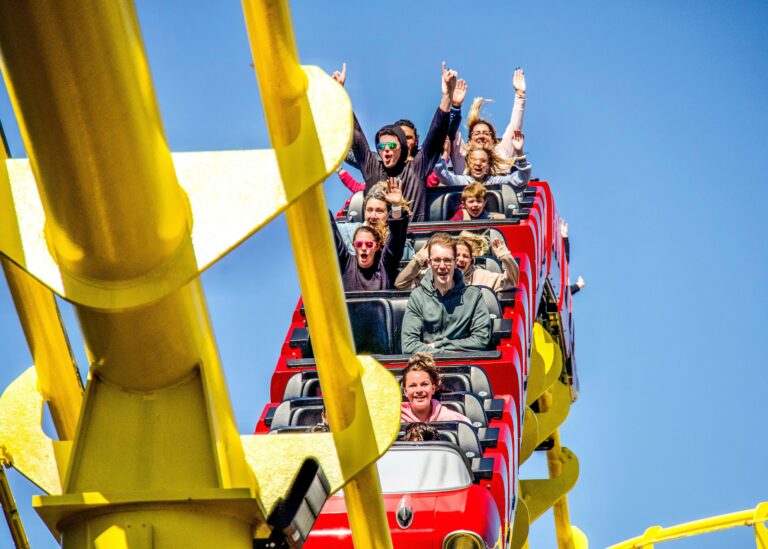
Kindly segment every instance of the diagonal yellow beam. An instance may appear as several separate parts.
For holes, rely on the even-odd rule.
[[[665,528],[657,525],[648,528],[642,536],[638,536],[611,546],[607,549],[631,549],[652,548],[653,544],[665,542],[683,538],[696,536],[736,527],[753,526],[755,534],[755,541],[757,549],[765,549],[768,545],[765,523],[768,519],[768,502],[763,502],[751,509],[705,518]]]
[[[322,187],[317,185],[303,194],[286,212],[308,323],[313,329],[313,346],[329,419],[342,469],[351,470],[354,463],[369,462],[345,487],[345,497],[353,539],[357,549],[391,547],[391,540],[382,498],[379,479],[374,460],[379,456],[361,379],[362,368],[355,354],[350,325],[336,260]],[[267,2],[244,0],[243,5],[255,66],[258,73],[262,100],[273,146],[278,152],[278,158],[284,181],[292,181],[287,175],[296,170],[296,159],[286,157],[282,162],[279,151],[285,144],[298,138],[302,128],[297,126],[297,112],[301,112],[306,81],[301,74],[287,3],[283,0]],[[319,143],[307,143],[305,155],[299,164],[301,170],[312,170],[312,166],[322,163]]]
[[[83,386],[53,293],[22,269],[4,257],[0,256],[0,264],[4,272],[14,304],[38,374],[39,390],[48,403],[54,425],[60,440],[72,440],[75,435],[82,399]],[[10,190],[6,162],[9,152],[5,147],[0,147],[0,202],[8,201],[7,194]],[[19,233],[14,216],[5,216],[0,227],[0,233],[15,235]]]

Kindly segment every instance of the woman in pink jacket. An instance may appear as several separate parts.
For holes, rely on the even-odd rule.
[[[467,417],[444,406],[437,400],[433,398],[436,391],[440,385],[440,376],[436,369],[433,357],[427,353],[417,352],[409,360],[402,379],[402,384],[407,402],[403,402],[401,410],[401,422],[407,423],[416,422],[459,421],[471,423]]]

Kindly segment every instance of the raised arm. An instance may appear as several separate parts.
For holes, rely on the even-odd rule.
[[[504,291],[512,289],[517,286],[519,278],[519,267],[508,249],[500,239],[496,238],[492,242],[492,251],[495,257],[501,261],[503,268],[503,275],[499,277],[494,284],[492,289],[496,292]]]
[[[513,134],[513,138],[511,142],[513,150],[513,156],[515,159],[514,166],[518,169],[514,172],[503,176],[497,182],[509,184],[515,188],[515,190],[520,191],[526,188],[529,184],[531,176],[532,168],[531,164],[529,163],[523,150],[524,138],[524,134],[520,131],[516,130]]]
[[[440,103],[431,122],[430,127],[423,141],[421,149],[412,162],[413,168],[422,180],[425,180],[442,154],[445,138],[448,133],[448,128],[450,120],[450,112],[453,94],[456,86],[457,71],[447,69],[443,62],[441,85],[442,94]]]
[[[521,68],[517,68],[514,73],[513,78],[513,86],[515,90],[515,95],[512,112],[509,124],[506,128],[499,145],[499,151],[504,158],[513,158],[514,152],[512,141],[514,137],[514,132],[522,130],[526,96],[526,86],[525,75]]]
[[[332,213],[329,209],[329,213],[336,251],[339,263],[340,269],[343,273],[348,263],[351,256],[343,239],[340,233]]]
[[[378,158],[370,149],[368,142],[356,116],[353,112],[353,136],[351,148],[347,155],[346,160],[349,164],[360,170],[366,182],[367,187],[374,174],[373,168]],[[344,88],[346,79],[346,63],[343,63],[342,70],[333,72],[332,78]]]
[[[409,263],[404,267],[395,280],[394,287],[398,289],[408,289],[414,287],[420,278],[422,270],[427,266],[428,260],[428,251],[425,245],[420,251],[416,253]]]
[[[451,143],[451,159],[455,174],[463,174],[466,170],[466,162],[463,154],[464,144],[461,132],[457,131]]]
[[[387,221],[389,229],[387,239],[382,255],[382,260],[389,279],[390,285],[394,285],[395,280],[404,251],[407,237],[408,217],[403,215],[402,208],[402,181],[398,178],[390,177],[388,180],[388,189],[384,199],[391,205],[391,213]]]
[[[365,190],[365,183],[357,181],[351,174],[342,168],[337,169],[337,174],[343,184],[353,193]]]

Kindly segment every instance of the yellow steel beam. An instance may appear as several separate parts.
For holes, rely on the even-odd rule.
[[[560,348],[549,333],[538,323],[534,325],[529,378],[526,398],[527,406],[521,445],[521,463],[528,458],[535,448],[548,437],[552,437],[553,446],[547,453],[549,479],[528,479],[520,481],[519,489],[521,504],[525,504],[525,513],[519,508],[515,518],[516,523],[527,519],[526,525],[532,523],[548,509],[553,508],[559,549],[585,549],[588,543],[586,536],[577,528],[570,524],[566,495],[575,484],[578,477],[578,461],[573,453],[560,445],[558,428],[567,417],[571,402],[569,389],[559,379],[562,372],[562,356]],[[514,536],[516,546],[521,547],[522,533]],[[537,401],[538,413],[534,413],[529,406]]]
[[[562,448],[556,459],[561,463],[560,476],[546,479],[526,479],[520,481],[520,493],[528,508],[531,523],[540,517],[574,486],[578,477],[578,460],[575,455],[566,448]]]
[[[531,522],[527,506],[521,496],[518,500],[513,522],[512,538],[510,544],[510,549],[521,549],[527,546],[527,541]],[[518,487],[518,493],[520,493],[520,489]]]
[[[274,218],[310,186],[318,183],[333,171],[348,150],[352,126],[350,101],[344,90],[317,67],[301,67],[307,81],[307,99],[299,110],[301,134],[299,139],[278,149],[174,153],[170,156],[190,215],[191,242],[162,264],[131,278],[129,283],[111,281],[106,278],[78,276],[59,264],[48,229],[52,219],[44,210],[33,167],[28,159],[13,159],[5,162],[8,178],[0,181],[0,251],[56,293],[70,301],[94,308],[111,309],[133,307],[155,301],[191,280],[246,238]],[[305,154],[303,147],[320,148],[322,163],[307,164],[303,160]],[[320,140],[309,134],[316,130]]]
[[[30,367],[7,387],[0,397],[0,453],[6,462],[46,492],[51,493],[60,493],[61,486],[54,456],[55,452],[53,442],[42,431],[42,415],[43,399],[37,388],[37,375],[34,367]]]
[[[38,375],[38,388],[43,398],[48,404],[56,431],[61,440],[72,440],[75,434],[82,401],[83,385],[68,341],[54,296],[51,291],[33,278],[21,268],[4,258],[0,259],[6,278]]]
[[[8,464],[6,463],[4,458],[0,454],[0,504],[10,531],[11,537],[17,549],[29,549],[29,543],[9,484],[5,472],[5,468]]]
[[[537,415],[528,405],[524,410],[523,429],[520,447],[520,456],[519,463],[522,464],[532,455],[539,443]]]
[[[0,195],[0,206],[16,223],[0,225],[1,251],[56,291],[79,304],[78,312],[92,368],[79,432],[73,444],[56,444],[64,488],[62,496],[36,498],[36,507],[52,531],[73,547],[115,544],[203,547],[213,543],[243,547],[253,528],[260,528],[265,514],[234,423],[199,283],[182,284],[304,193],[288,215],[296,251],[311,238],[318,240],[309,252],[296,254],[322,382],[329,398],[328,411],[341,472],[337,484],[353,478],[346,490],[354,539],[359,546],[390,547],[374,462],[394,439],[399,425],[398,402],[394,397],[380,407],[384,434],[373,432],[359,358],[355,357],[338,274],[322,280],[313,279],[334,257],[322,194],[317,185],[342,160],[351,135],[351,108],[343,90],[316,69],[298,67],[293,39],[284,2],[245,5],[258,69],[268,88],[261,87],[275,150],[197,154],[173,162],[165,143],[132,5],[125,1],[106,5],[75,6],[44,2],[8,13],[0,22],[3,67],[31,162],[7,161],[10,177]],[[243,172],[264,176],[248,201],[226,195],[254,184]],[[198,183],[224,172],[232,186],[217,193]],[[384,394],[399,392],[391,376],[376,389]],[[183,446],[191,458],[180,464],[173,450]],[[178,186],[174,168],[193,184]]]
[[[55,299],[51,291],[37,281],[26,272],[1,255],[0,264],[4,272],[14,304],[38,374],[39,390],[48,403],[55,428],[60,439],[69,440],[74,439],[82,399],[83,385],[63,325]],[[5,147],[0,147],[0,203],[9,202],[10,185],[6,166],[8,151]],[[17,241],[19,229],[14,216],[0,216],[0,234],[14,237],[10,241]]]
[[[45,496],[35,500],[40,514],[65,547],[97,547],[101,537],[114,528],[150,524],[154,547],[208,547],[214,541],[228,547],[251,547],[254,527],[263,522],[265,511],[258,503],[256,481],[247,464],[232,413],[199,282],[194,281],[143,307],[117,313],[78,306],[78,314],[92,367],[79,429],[73,444],[61,496]],[[0,42],[4,71],[46,215],[45,236],[57,264],[67,275],[62,284],[128,286],[191,254],[190,217],[184,193],[179,186],[163,132],[133,5],[125,1],[82,4],[45,1],[21,5],[0,2]],[[179,459],[178,448],[184,448],[186,459]]]
[[[741,526],[753,526],[755,534],[755,541],[757,549],[765,549],[768,545],[768,535],[764,524],[768,519],[768,502],[761,502],[756,508],[697,520],[669,527],[654,526],[647,528],[643,535],[612,545],[608,549],[652,549],[654,544],[683,538],[696,536]]]
[[[313,334],[313,347],[320,379],[323,388],[327,413],[342,470],[345,474],[354,471],[359,463],[368,463],[345,487],[345,499],[354,543],[357,548],[391,548],[391,540],[382,498],[378,475],[374,462],[379,455],[361,378],[362,369],[355,350],[340,278],[335,268],[328,269],[335,255],[322,187],[316,186],[300,197],[286,212],[308,322]],[[302,129],[296,113],[303,111],[305,79],[301,73],[286,0],[263,2],[244,0],[243,6],[266,118],[284,180],[297,169],[310,171],[323,162],[318,142],[307,142],[302,162],[280,153],[284,145],[299,138]],[[388,445],[396,437],[397,427],[393,424],[387,428],[394,427]],[[312,120],[302,120],[310,125]]]
[[[532,332],[533,343],[531,347],[530,365],[526,396],[526,402],[529,406],[557,381],[561,374],[563,365],[562,360],[562,354],[559,347],[552,337],[541,324],[535,322]]]

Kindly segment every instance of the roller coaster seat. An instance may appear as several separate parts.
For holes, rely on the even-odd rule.
[[[458,210],[462,201],[461,194],[465,187],[460,185],[427,188],[427,208],[429,221],[448,221]],[[517,194],[512,186],[503,184],[486,185],[487,190],[486,199],[486,209],[491,212],[503,213],[507,217],[517,212],[520,206]]]
[[[483,456],[484,448],[491,445],[484,446],[483,441],[490,441],[494,435],[498,436],[497,429],[491,428],[474,428],[467,423],[459,421],[453,421],[449,422],[435,422],[429,423],[438,433],[439,440],[450,442],[459,446],[466,457],[471,458]],[[401,425],[401,430],[398,435],[398,440],[404,442],[403,438],[408,424]]]
[[[401,353],[401,331],[403,317],[405,313],[410,292],[385,290],[373,292],[350,292],[346,294],[349,313],[357,352],[361,353],[390,355]],[[491,348],[497,347],[503,338],[510,338],[512,327],[511,319],[503,319],[503,310],[493,290],[483,286],[476,286],[481,289],[492,322],[491,339]],[[302,351],[302,357],[312,357],[312,353],[309,328],[293,328],[289,345]]]
[[[271,429],[292,426],[310,426],[320,423],[323,404],[323,397],[309,397],[305,398],[297,398],[284,401],[277,405],[267,417],[265,423]],[[461,392],[457,393],[443,393],[437,397],[443,405],[466,416],[474,427],[488,427],[488,422],[483,401],[473,393]]]
[[[352,222],[364,222],[364,216],[363,206],[364,198],[364,194],[363,190],[358,192],[354,193],[349,202],[347,213],[347,221]]]
[[[474,393],[484,399],[494,396],[491,385],[486,373],[482,368],[473,365],[445,366],[437,368],[441,375],[442,385],[441,392],[454,392],[461,391]],[[317,370],[306,370],[295,374],[289,379],[283,396],[284,400],[293,398],[321,396],[322,392],[320,386]],[[399,382],[405,367],[389,368],[391,372]]]

